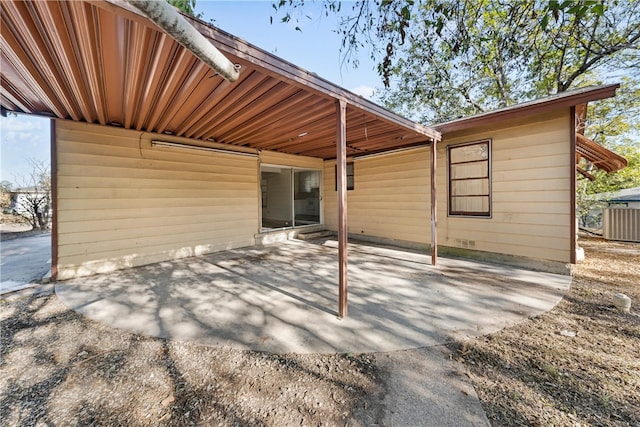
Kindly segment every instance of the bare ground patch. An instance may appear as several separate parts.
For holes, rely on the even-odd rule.
[[[24,237],[28,237],[49,232],[49,230],[33,230],[31,226],[24,218],[18,215],[0,213],[0,241],[4,241]]]
[[[65,307],[55,295],[33,295],[19,298],[15,296],[0,300],[1,336],[0,365],[0,417],[4,425],[116,425],[120,426],[245,425],[257,426],[322,425],[357,425],[351,414],[364,402],[363,397],[377,390],[378,375],[373,356],[344,354],[324,355],[281,355],[210,347],[146,337],[117,330],[89,320]]]
[[[226,349],[147,337],[120,331],[92,321],[66,308],[55,295],[14,295],[0,299],[0,418],[5,425],[161,425],[240,425],[263,426],[315,425],[360,426],[357,414],[385,393],[384,374],[372,354],[284,355]],[[494,334],[450,346],[456,359],[462,362],[493,425],[620,426],[640,427],[640,244],[613,243],[593,238],[582,238],[588,260],[577,267],[572,287],[565,299],[550,312]],[[619,313],[612,305],[612,294],[624,291],[634,302],[631,313]]]
[[[531,425],[538,426],[640,426],[640,244],[611,242],[581,235],[580,243],[585,249],[587,260],[575,267],[571,290],[559,305],[549,312],[499,332],[462,343],[452,345],[458,360],[464,363],[485,411],[493,426]],[[626,293],[634,302],[630,313],[619,312],[613,307],[612,296],[618,292]]]

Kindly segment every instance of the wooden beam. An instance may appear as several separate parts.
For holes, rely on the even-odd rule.
[[[590,180],[591,181],[595,181],[596,177],[585,170],[578,166],[576,166],[576,170],[584,177]]]
[[[433,138],[431,141],[430,160],[431,194],[431,251],[432,265],[437,265],[437,198],[436,175],[437,157],[436,142]]]
[[[315,93],[326,99],[340,99],[350,103],[351,107],[373,115],[385,122],[390,123],[435,139],[441,139],[440,133],[432,129],[395,114],[389,110],[332,83],[318,76],[314,73],[304,70],[252,45],[241,39],[187,15],[183,15],[198,31],[211,40],[221,52],[226,53],[235,57],[234,61],[239,63],[245,61],[253,66],[259,67],[260,71],[272,76],[282,81],[288,82],[304,89]],[[108,0],[113,3],[120,3],[122,0]]]
[[[56,119],[50,119],[50,157],[51,189],[51,211],[52,209],[51,228],[51,282],[57,281],[58,271],[58,198],[58,188],[57,139],[56,127],[57,123]]]
[[[347,189],[346,164],[346,100],[342,99],[338,99],[336,103],[336,121],[337,125],[336,140],[337,169],[338,221],[339,277],[339,304],[338,315],[341,319],[347,316],[347,199],[346,195]]]

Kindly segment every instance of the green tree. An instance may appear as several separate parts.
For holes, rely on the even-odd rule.
[[[341,17],[339,26],[336,30],[342,37],[342,51],[347,61],[357,66],[357,53],[363,48],[367,48],[373,59],[379,61],[379,71],[387,88],[390,84],[390,77],[395,65],[396,52],[402,48],[416,22],[420,21],[424,16],[416,17],[416,10],[429,11],[429,17],[422,22],[439,38],[445,29],[450,29],[452,18],[457,21],[454,25],[462,23],[459,18],[469,11],[478,10],[478,6],[502,9],[506,9],[510,2],[497,1],[453,0],[362,0],[354,2],[350,8],[344,7],[342,0],[324,0],[321,4],[326,15],[337,14]],[[531,0],[526,2],[522,0],[515,0],[511,3],[525,4],[536,9],[529,19],[536,25],[535,30],[548,30],[552,24],[562,20],[574,18],[579,21],[587,16],[603,16],[607,5],[603,0]],[[299,21],[303,17],[309,17],[303,13],[306,7],[316,0],[280,0],[272,4],[276,15],[282,14],[281,22]],[[472,12],[467,15],[473,19],[478,16]],[[618,3],[618,0],[610,0],[610,3]],[[458,28],[464,31],[464,26]],[[506,29],[512,30],[513,26]]]
[[[611,173],[595,169],[590,172],[596,179],[592,181],[585,178],[579,179],[576,190],[576,210],[581,226],[588,226],[591,222],[599,223],[601,213],[600,208],[606,207],[606,201],[602,200],[602,193],[609,193],[624,189],[636,187],[640,187],[640,146],[631,139],[624,138],[624,141],[616,145],[616,152],[626,158],[629,163],[627,167],[618,171]]]
[[[584,178],[577,187],[577,201],[579,214],[585,221],[594,207],[601,207],[596,195],[640,186],[640,145],[637,132],[640,124],[640,87],[633,84],[633,80],[629,76],[621,79],[622,85],[616,97],[599,101],[590,105],[586,125],[587,135],[596,142],[612,150],[627,159],[627,168],[611,173],[594,168],[589,172],[596,178],[592,182]],[[583,168],[590,167],[584,163]]]
[[[165,0],[169,3],[175,7],[190,15],[194,15],[194,11],[196,4],[196,0]]]
[[[640,167],[637,163],[638,133],[640,124],[640,0],[515,0],[507,1],[485,0],[401,0],[357,1],[350,11],[343,11],[341,1],[330,0],[324,3],[325,14],[336,13],[342,17],[338,31],[343,37],[343,53],[347,60],[361,49],[367,47],[373,58],[379,61],[379,71],[387,90],[383,94],[383,103],[397,112],[427,124],[444,121],[605,81],[623,81],[617,98],[594,103],[588,111],[586,136],[626,156],[629,161],[627,169],[610,175],[595,171],[598,181],[579,183],[584,195],[634,186]],[[301,15],[294,12],[304,9],[306,0],[280,0],[273,8],[285,14],[281,21],[287,22]]]
[[[581,15],[559,11],[556,19],[548,20],[543,6],[539,2],[527,1],[496,2],[492,0],[463,1],[452,3],[439,0],[424,0],[414,17],[408,41],[397,54],[399,58],[391,69],[392,87],[384,94],[384,101],[389,107],[425,122],[442,121],[564,91],[586,85],[612,73],[638,75],[640,70],[640,1],[619,2],[613,1],[595,10],[587,9]],[[628,79],[627,84],[638,87],[638,78]],[[448,5],[443,13],[442,4]]]
[[[618,171],[609,174],[601,170],[596,170],[592,172],[596,179],[588,183],[585,190],[586,194],[597,194],[616,191],[629,188],[640,187],[640,147],[631,140],[626,140],[626,143],[617,145],[616,152],[627,159],[628,165],[627,167]]]

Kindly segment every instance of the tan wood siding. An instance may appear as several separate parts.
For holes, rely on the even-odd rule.
[[[260,162],[266,164],[278,165],[303,168],[322,170],[323,166],[323,160],[320,158],[294,155],[270,151],[260,151]]]
[[[428,165],[430,157],[428,148],[415,149],[357,160],[354,163],[355,189],[347,192],[348,216],[348,233],[423,243],[427,243],[430,238],[429,196],[430,181]],[[324,172],[324,187],[325,225],[332,230],[337,230],[337,193],[335,189],[335,161],[326,161]]]
[[[186,143],[198,142],[161,135],[58,120],[56,124],[56,145],[58,180],[58,229],[59,279],[68,278],[254,244],[254,236],[258,229],[258,158],[183,149],[151,146],[153,139]]]
[[[461,134],[446,137],[439,148],[438,181],[446,184],[446,145],[488,138],[492,138],[492,218],[481,218],[447,217],[447,195],[445,186],[439,189],[439,243],[445,246],[459,247],[537,259],[564,262],[570,262],[570,175],[571,169],[569,115],[569,109],[535,117],[526,122]]]
[[[440,245],[563,263],[570,262],[571,169],[569,113],[567,109],[497,126],[446,136],[438,146],[437,180],[438,184],[438,237]],[[424,244],[430,244],[430,209],[429,154],[427,149],[417,149],[355,161],[355,190],[348,192],[348,226],[351,233]],[[491,154],[492,214],[490,218],[451,217],[447,216],[447,145],[488,139],[492,140]],[[324,174],[325,208],[325,223],[329,229],[335,230],[337,213],[333,161],[326,161]]]

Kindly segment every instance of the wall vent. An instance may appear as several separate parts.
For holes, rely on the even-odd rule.
[[[465,239],[455,239],[455,245],[458,247],[464,248],[473,249],[476,247],[476,242],[471,240]]]

